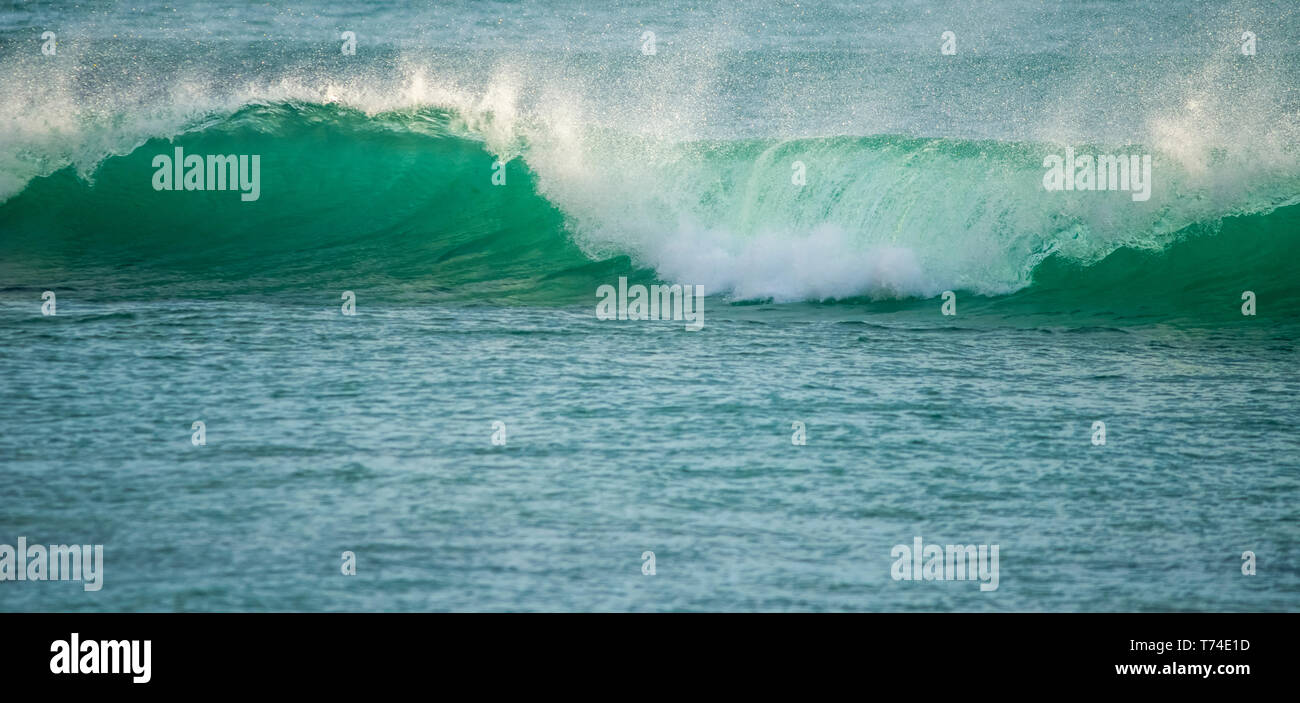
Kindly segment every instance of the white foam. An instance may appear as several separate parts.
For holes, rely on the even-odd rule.
[[[87,179],[103,157],[128,153],[150,138],[165,138],[202,127],[244,105],[292,101],[340,105],[373,115],[431,107],[451,108],[496,158],[522,158],[536,174],[537,191],[565,213],[574,241],[593,257],[626,255],[669,280],[740,298],[804,299],[929,296],[950,288],[997,295],[1025,286],[1039,260],[1054,252],[1089,264],[1121,246],[1163,247],[1181,227],[1227,214],[1265,210],[1296,199],[1295,120],[1281,122],[1265,110],[1247,120],[1227,120],[1232,101],[1213,97],[1199,81],[1185,87],[1184,111],[1143,114],[1143,137],[1157,155],[1153,199],[1141,204],[1104,193],[1049,194],[1041,190],[1041,158],[1054,144],[1037,147],[926,141],[775,137],[745,141],[746,126],[730,126],[716,104],[722,72],[708,32],[681,44],[689,50],[650,61],[629,57],[621,84],[555,57],[482,57],[454,69],[409,56],[378,72],[344,76],[319,68],[289,67],[237,84],[190,73],[150,78],[165,85],[117,85],[91,92],[74,81],[78,56],[60,56],[62,72],[29,62],[14,66],[14,77],[0,87],[0,200],[10,197],[31,179],[72,163]],[[1087,136],[1079,122],[1045,126],[1043,134]],[[807,186],[792,185],[789,168],[796,159],[808,165]],[[765,106],[771,125],[790,125],[777,102]]]

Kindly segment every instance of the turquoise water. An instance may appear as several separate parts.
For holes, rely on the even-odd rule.
[[[1281,37],[1299,35],[1300,15],[1291,3],[916,3],[903,1],[820,5],[487,3],[412,10],[399,3],[327,3],[309,12],[273,4],[25,6],[0,12],[0,369],[0,542],[104,544],[103,590],[66,582],[0,582],[0,610],[964,610],[1296,610],[1300,603],[1298,386],[1300,206],[1298,55]],[[1110,192],[1045,192],[1042,159],[1065,151],[1154,155],[1151,200]],[[984,593],[972,582],[893,580],[891,549],[921,536],[927,543],[1000,545],[999,588]],[[244,203],[236,191],[155,191],[153,158],[180,147],[188,154],[259,154],[260,198]],[[617,281],[703,285],[705,323],[597,320],[597,288]],[[1242,26],[1260,36],[1256,56],[1239,53]],[[40,53],[44,28],[57,29],[58,52]],[[340,32],[357,32],[357,54],[340,53]],[[356,553],[356,576],[340,574],[341,552]],[[957,33],[957,54],[939,52],[944,30]],[[57,315],[41,315],[45,290],[57,293]],[[941,314],[944,291],[956,292],[957,315]],[[1242,315],[1242,291],[1256,293],[1256,315]],[[206,423],[206,445],[191,444],[192,422]],[[1242,575],[1242,552],[1257,555],[1257,574]],[[356,315],[341,314],[343,291],[355,292]],[[642,53],[645,30],[656,32],[656,54]],[[643,552],[655,552],[655,575],[643,575]],[[806,426],[806,445],[792,444],[794,422]],[[791,183],[793,163],[805,165],[806,184]]]

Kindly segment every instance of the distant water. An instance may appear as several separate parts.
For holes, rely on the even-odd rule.
[[[860,1],[837,3],[461,3],[339,2],[292,10],[276,4],[24,3],[0,11],[0,544],[104,544],[104,589],[90,594],[71,582],[0,582],[1,610],[1300,610],[1300,414],[1296,406],[1300,303],[1300,49],[1300,7],[1291,2],[943,3]],[[596,288],[619,281],[703,285],[705,328],[691,333],[678,321],[598,321]],[[1000,587],[891,579],[892,546],[926,543],[1000,545]],[[1152,155],[1152,194],[1044,191],[1044,157],[1065,152]],[[156,191],[154,157],[182,153],[259,155],[260,198],[244,203],[236,191]],[[341,552],[356,553],[357,576],[340,575]],[[57,293],[57,315],[40,314],[45,290]],[[1241,574],[1243,551],[1257,555],[1257,575]],[[193,421],[206,423],[206,446],[191,444]],[[955,293],[957,315],[940,314],[944,291]],[[342,315],[343,291],[355,293],[356,316]],[[1258,37],[1254,56],[1241,53],[1243,31]],[[941,54],[942,32],[954,32],[956,54]],[[356,55],[341,52],[343,31],[356,34]],[[57,52],[42,54],[43,31],[56,33]],[[1243,291],[1255,294],[1256,315],[1242,315]],[[656,574],[642,575],[643,552],[655,552]],[[807,445],[791,444],[794,422],[805,424]],[[493,445],[494,422],[505,423],[505,446]]]

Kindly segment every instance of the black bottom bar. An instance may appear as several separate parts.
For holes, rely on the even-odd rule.
[[[507,688],[584,688],[612,678],[651,692],[679,690],[687,676],[717,685],[764,688],[776,684],[819,687],[831,683],[895,682],[918,693],[996,691],[999,687],[1041,682],[1064,688],[1099,685],[1114,688],[1227,685],[1250,691],[1257,684],[1282,684],[1295,669],[1292,629],[1298,622],[1293,614],[972,614],[734,615],[172,614],[0,614],[0,660],[6,681],[23,681],[48,692],[70,688],[122,688],[122,692],[256,690],[269,686],[305,691],[388,690],[405,684],[427,692],[458,684],[485,691]],[[81,654],[75,668],[68,658],[75,638]],[[91,668],[113,669],[116,657],[118,673],[90,673]]]

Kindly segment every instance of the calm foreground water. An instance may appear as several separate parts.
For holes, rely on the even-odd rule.
[[[1162,327],[1017,329],[882,319],[852,307],[715,309],[703,331],[688,334],[672,323],[596,322],[586,309],[420,308],[366,311],[363,298],[354,318],[329,309],[261,304],[197,303],[67,306],[53,319],[6,307],[1,312],[6,486],[3,533],[39,541],[105,544],[104,589],[90,594],[73,582],[4,583],[4,608],[19,610],[1182,610],[1289,610],[1297,605],[1295,341],[1259,332],[1186,332]],[[916,582],[891,580],[891,548],[918,536],[937,543],[1000,544],[1000,588],[983,594],[974,581]],[[1241,551],[1261,554],[1257,578],[1240,575]],[[190,427],[197,418],[207,423],[207,446],[192,446]],[[357,554],[357,576],[340,575],[340,553]],[[1108,443],[1094,447],[1090,425],[1105,421]],[[795,420],[806,423],[807,445],[790,443]],[[642,552],[656,553],[656,575],[641,574]],[[506,423],[506,445],[491,444],[495,420]]]

